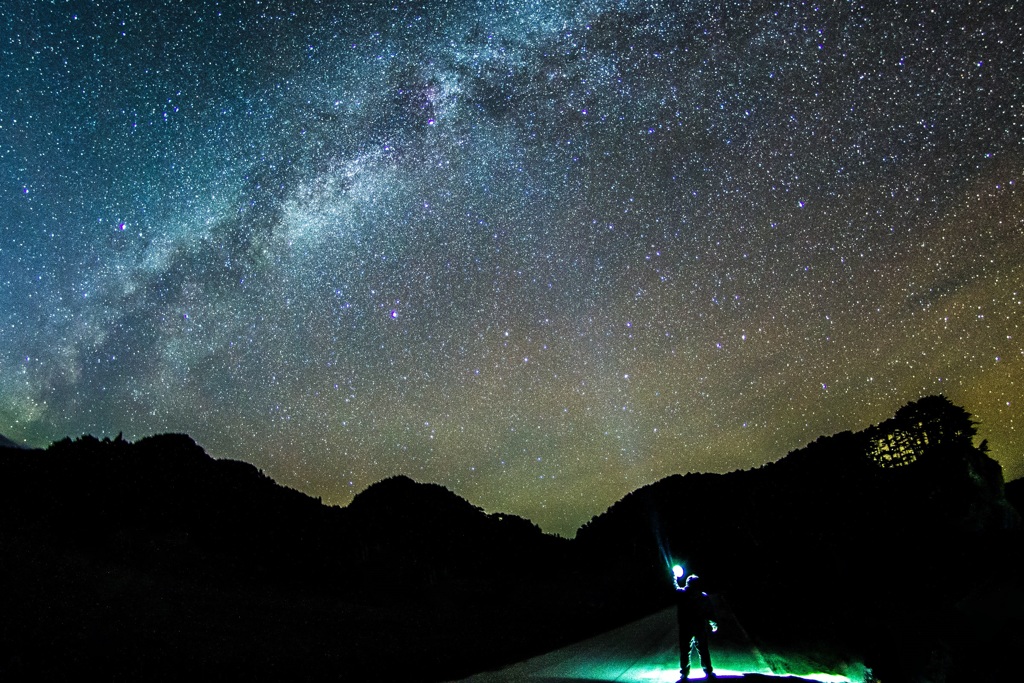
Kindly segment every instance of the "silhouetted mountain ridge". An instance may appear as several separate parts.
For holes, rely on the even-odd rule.
[[[446,533],[452,532],[465,533],[467,529],[458,530],[460,525],[474,527],[477,531],[504,535],[511,534],[538,542],[559,543],[560,539],[544,534],[537,525],[522,517],[504,513],[487,513],[441,485],[417,482],[405,475],[398,475],[377,482],[358,494],[346,508],[352,515],[359,516],[380,527],[389,527],[396,533],[411,535],[418,530],[431,529],[435,532]]]
[[[930,667],[937,652],[953,661],[954,643],[945,636],[956,631],[969,638],[957,602],[969,598],[975,585],[1008,578],[1020,567],[1021,515],[1007,502],[1000,466],[973,444],[974,424],[967,412],[938,395],[910,403],[889,420],[865,430],[824,437],[774,463],[726,475],[692,474],[671,476],[629,494],[580,529],[575,540],[595,557],[613,558],[620,583],[644,586],[667,582],[667,565],[676,560],[707,577],[716,590],[728,592],[746,624],[758,633],[794,633],[858,644],[897,677],[917,667]]]
[[[22,660],[26,671],[62,674],[67,661],[85,662],[99,670],[151,675],[152,659],[176,653],[159,676],[191,675],[219,663],[254,678],[333,677],[341,667],[358,680],[370,680],[377,661],[401,655],[416,660],[416,672],[408,680],[436,680],[559,644],[622,619],[621,612],[590,607],[587,620],[569,606],[587,602],[585,585],[567,586],[569,540],[545,535],[529,521],[512,515],[489,515],[442,487],[396,476],[367,488],[348,508],[328,507],[304,494],[278,485],[249,463],[213,459],[186,435],[166,434],[130,443],[121,439],[67,438],[44,450],[0,449],[0,553],[23,561],[0,565],[4,585],[29,587],[0,595],[0,673]],[[541,625],[526,627],[539,600],[552,612]],[[289,636],[276,635],[278,624],[289,624]],[[289,676],[268,665],[289,666]]]
[[[144,438],[135,443],[86,436],[76,440],[63,439],[44,451],[24,451],[0,460],[0,508],[5,519],[40,538],[102,556],[119,557],[128,563],[172,572],[175,567],[230,577],[290,573],[300,562],[318,556],[328,543],[326,528],[340,513],[299,492],[279,485],[248,463],[213,459],[187,435],[167,434]]]
[[[0,435],[0,448],[22,449],[26,447],[12,440],[1,434]]]
[[[148,673],[159,659],[168,678],[223,667],[257,678],[349,676],[368,681],[381,658],[425,681],[448,678],[547,649],[667,604],[671,594],[667,567],[674,560],[704,574],[715,591],[726,594],[755,638],[814,640],[859,652],[890,674],[927,667],[933,652],[951,653],[943,628],[967,638],[958,604],[987,608],[989,597],[971,591],[981,581],[1019,585],[1020,516],[1006,500],[1021,487],[1003,484],[999,466],[973,445],[974,427],[969,414],[942,397],[928,397],[902,407],[893,418],[863,431],[826,436],[763,467],[730,473],[673,475],[632,492],[582,527],[573,541],[543,534],[529,519],[486,512],[440,485],[395,476],[373,484],[340,509],[278,484],[248,463],[212,458],[188,436],[173,433],[132,442],[86,437],[59,441],[44,451],[0,447],[0,553],[21,560],[0,566],[5,585],[19,587],[0,596],[2,671],[65,673],[64,661],[130,673]],[[1017,634],[1012,620],[1000,633]],[[961,580],[949,582],[950,566]]]
[[[926,408],[956,423],[955,435],[944,439],[915,432],[918,428],[897,417],[858,433],[848,432],[825,436],[775,462],[756,468],[722,475],[701,473],[670,476],[630,493],[581,528],[576,538],[585,544],[618,537],[681,538],[690,548],[701,537],[736,536],[739,529],[752,538],[769,539],[791,534],[812,535],[821,531],[877,534],[881,528],[905,531],[909,524],[947,531],[956,528],[984,531],[1019,525],[1020,519],[1006,501],[1000,466],[972,444],[974,429],[969,414],[942,397],[926,397]],[[879,455],[879,444],[887,444],[893,433],[906,440],[899,461]]]

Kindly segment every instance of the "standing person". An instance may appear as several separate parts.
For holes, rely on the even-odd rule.
[[[708,595],[700,589],[702,582],[698,576],[693,573],[684,580],[682,576],[676,578],[677,617],[679,628],[681,683],[688,680],[690,668],[689,660],[692,648],[696,647],[700,660],[700,664],[709,680],[715,679],[709,648],[709,634],[717,630],[713,606]]]

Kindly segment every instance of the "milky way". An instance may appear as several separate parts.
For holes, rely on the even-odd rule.
[[[1017,2],[562,2],[64,1],[5,0],[0,25],[0,433],[34,445],[84,433],[132,438],[168,431],[188,432],[213,455],[251,461],[279,482],[340,505],[374,481],[399,472],[444,485],[488,510],[520,514],[564,535],[632,489],[672,473],[745,469],[779,458],[819,436],[879,422],[921,395],[942,393],[974,414],[1008,480],[1024,475],[1024,440],[1017,415],[1024,373],[1024,6]]]

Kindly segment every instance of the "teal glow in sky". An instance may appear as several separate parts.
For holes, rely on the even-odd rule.
[[[1024,376],[1024,270],[1022,6],[1018,3],[766,2],[333,2],[192,0],[84,2],[13,0],[0,20],[0,433],[35,445],[86,432],[134,439],[157,432],[187,431],[213,455],[251,461],[279,482],[340,505],[374,481],[399,472],[444,485],[488,510],[518,513],[565,535],[629,491],[674,472],[734,470],[774,460],[820,435],[880,422],[909,400],[941,392],[973,413],[1008,479],[1024,475],[1017,411]]]

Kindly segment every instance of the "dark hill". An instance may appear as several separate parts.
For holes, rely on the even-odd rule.
[[[545,535],[529,521],[510,515],[489,515],[441,487],[397,476],[368,488],[347,508],[335,508],[277,484],[248,463],[210,458],[190,437],[160,435],[135,442],[88,437],[57,442],[45,450],[0,449],[0,557],[0,577],[6,589],[0,597],[0,673],[47,678],[88,671],[129,678],[174,678],[223,671],[256,679],[329,678],[375,679],[381,661],[390,661],[409,680],[440,680],[512,660],[588,635],[635,612],[633,605],[596,603],[586,582],[565,585],[573,572],[570,541]]]
[[[20,449],[25,447],[13,441],[1,434],[0,435],[0,448]]]
[[[591,556],[613,558],[620,582],[648,587],[669,582],[668,568],[675,560],[704,575],[714,590],[727,593],[746,624],[758,634],[848,643],[896,679],[935,664],[934,659],[954,661],[958,636],[964,642],[971,632],[956,605],[970,596],[976,585],[1010,577],[1019,566],[1020,516],[1006,500],[1000,466],[972,444],[974,429],[969,414],[941,397],[930,397],[902,408],[893,419],[858,433],[849,432],[822,438],[780,460],[757,469],[724,475],[696,474],[670,477],[635,491],[581,528],[575,539]],[[996,648],[973,631],[991,666],[1004,666]],[[976,666],[974,659],[962,658],[946,668]]]
[[[885,680],[912,680],[934,670],[953,680],[980,680],[1010,667],[1001,655],[1024,629],[998,596],[1023,594],[1020,517],[1006,499],[1020,500],[1017,481],[1004,488],[999,466],[973,445],[974,427],[967,412],[938,396],[905,405],[892,419],[861,432],[824,437],[774,463],[741,473],[675,475],[633,492],[584,526],[573,541],[547,536],[525,518],[484,512],[441,486],[393,476],[362,491],[347,508],[334,508],[274,482],[248,463],[212,459],[186,435],[161,435],[133,442],[85,437],[60,441],[44,451],[0,447],[0,670],[5,678],[55,678],[95,671],[107,678],[177,678],[226,674],[256,679],[308,678],[444,680],[537,653],[663,606],[671,597],[668,569],[674,560],[704,574],[710,588],[727,599],[754,637],[772,648],[814,649],[866,658]]]
[[[183,569],[231,577],[264,574],[284,578],[309,569],[300,565],[314,557],[323,557],[329,542],[328,525],[338,526],[341,511],[327,508],[302,493],[282,487],[245,462],[212,459],[188,436],[170,434],[150,437],[131,443],[119,439],[101,441],[91,436],[57,442],[45,451],[18,451],[0,460],[0,512],[12,527],[63,547],[122,560],[161,571]]]
[[[503,514],[488,514],[445,488],[435,484],[418,483],[405,476],[396,476],[374,484],[356,496],[346,511],[363,547],[372,549],[376,559],[372,564],[376,580],[404,582],[414,575],[419,582],[458,576],[465,582],[492,582],[497,578],[511,586],[542,580],[550,571],[551,562],[561,566],[568,562],[569,541],[544,534],[537,526],[521,517]]]

